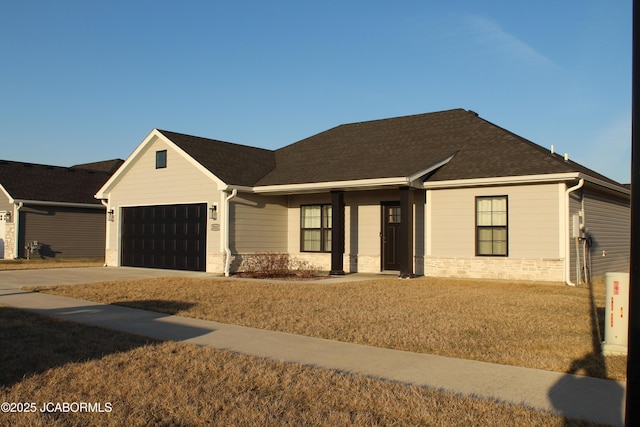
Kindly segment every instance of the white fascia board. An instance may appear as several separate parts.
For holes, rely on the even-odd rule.
[[[439,168],[449,162],[456,154],[452,155],[417,172],[409,176],[405,177],[374,178],[370,179],[352,180],[324,182],[297,184],[290,184],[253,187],[252,191],[256,193],[276,193],[289,194],[328,191],[336,189],[349,189],[353,190],[364,189],[376,189],[388,187],[403,186],[411,186],[417,188],[421,188],[421,183],[417,181],[429,173]]]
[[[253,193],[270,193],[291,194],[327,191],[338,189],[373,189],[392,186],[406,186],[412,184],[408,177],[394,177],[392,178],[381,178],[357,180],[336,181],[313,183],[292,184],[261,186],[253,187]]]
[[[195,166],[199,170],[215,182],[219,186],[226,187],[227,185],[202,165],[185,152],[159,131],[154,128],[144,139],[128,157],[123,164],[98,191],[94,196],[97,199],[108,199],[107,195],[120,178],[127,172],[144,151],[146,147],[154,142],[156,138],[164,142]]]
[[[45,201],[36,200],[16,199],[12,202],[15,204],[32,205],[48,206],[69,207],[99,209],[106,210],[105,206],[101,204],[75,203],[67,202]]]
[[[510,185],[544,183],[568,181],[577,179],[581,177],[579,173],[575,172],[569,173],[549,174],[518,176],[496,177],[456,180],[440,181],[424,181],[423,188],[427,189],[450,188],[485,186]]]

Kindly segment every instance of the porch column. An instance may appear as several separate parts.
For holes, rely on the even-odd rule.
[[[414,277],[413,266],[413,260],[414,256],[413,249],[413,189],[410,187],[400,187],[400,205],[401,217],[399,243],[400,278],[409,278]]]
[[[345,223],[344,200],[344,191],[331,191],[331,201],[332,211],[331,218],[332,222],[331,235],[331,266],[330,275],[344,275],[343,258],[345,247]]]

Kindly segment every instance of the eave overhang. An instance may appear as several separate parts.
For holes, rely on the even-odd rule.
[[[249,188],[245,187],[243,189],[259,194],[278,194],[282,195],[293,194],[315,193],[336,190],[352,191],[363,190],[372,190],[402,187],[407,187],[422,188],[424,177],[449,162],[455,155],[455,153],[408,176],[378,178],[334,181],[307,183],[258,186]],[[236,188],[240,191],[244,191],[238,187],[230,186],[230,188]]]
[[[425,189],[434,189],[457,188],[485,186],[493,186],[512,185],[535,184],[567,182],[583,179],[587,182],[625,195],[630,195],[630,191],[622,186],[607,182],[579,172],[571,172],[567,173],[547,174],[516,176],[494,177],[467,179],[439,181],[425,181],[421,187]]]

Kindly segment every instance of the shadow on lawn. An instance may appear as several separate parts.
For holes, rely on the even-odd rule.
[[[573,425],[569,418],[586,418],[588,413],[599,418],[597,421],[608,425],[621,426],[625,423],[622,416],[624,404],[624,389],[617,381],[605,381],[608,377],[606,361],[601,349],[601,344],[604,338],[602,333],[604,326],[605,309],[596,306],[593,283],[589,283],[589,287],[591,335],[591,352],[579,359],[573,360],[565,376],[554,385],[548,392],[548,396],[555,408],[565,416],[565,425]],[[604,409],[596,414],[590,406],[590,402]],[[576,405],[576,401],[581,403]]]
[[[31,375],[40,373],[70,363],[102,358],[104,355],[120,352],[125,352],[146,345],[160,343],[158,340],[57,319],[47,316],[6,307],[0,307],[0,379],[0,387],[12,385]]]
[[[194,303],[168,300],[136,300],[134,301],[117,301],[113,303],[115,305],[149,311],[174,315],[183,311],[187,311],[197,304]]]

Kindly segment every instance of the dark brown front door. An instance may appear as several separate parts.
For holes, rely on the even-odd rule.
[[[399,257],[400,247],[400,235],[401,213],[399,202],[387,202],[382,204],[382,231],[381,235],[382,241],[382,270],[400,270],[400,261]]]

